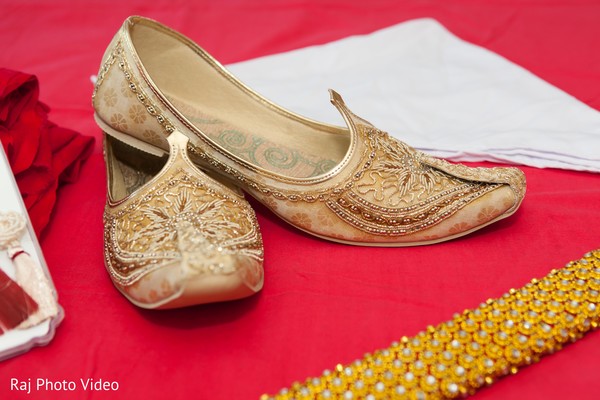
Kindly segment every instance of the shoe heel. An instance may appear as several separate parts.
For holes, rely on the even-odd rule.
[[[100,126],[104,133],[114,138],[135,148],[145,152],[159,157],[163,156],[168,153],[168,149],[164,149],[153,145],[136,138],[132,136],[114,129],[110,126],[96,113],[94,113],[94,118],[97,124]]]

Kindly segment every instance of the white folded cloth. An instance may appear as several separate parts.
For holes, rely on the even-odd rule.
[[[406,143],[434,155],[458,161],[492,161],[544,167],[600,172],[600,113],[513,63],[490,51],[459,39],[434,20],[420,19],[403,23],[366,35],[349,37],[333,42],[229,65],[228,69],[252,88],[271,100],[295,112],[320,121],[341,124],[341,118],[329,104],[326,89],[333,88],[343,96],[347,105],[357,114]]]

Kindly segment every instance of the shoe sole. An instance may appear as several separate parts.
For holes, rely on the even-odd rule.
[[[113,284],[118,291],[129,301],[136,306],[145,309],[161,310],[179,308],[218,302],[231,301],[249,297],[259,292],[263,288],[264,282],[264,274],[254,288],[247,285],[243,279],[244,271],[240,270],[234,274],[223,276],[211,276],[203,278],[200,286],[194,282],[186,284],[181,292],[171,297],[152,303],[141,302],[131,297],[125,292],[114,281]],[[232,282],[227,282],[228,290],[223,290],[223,284],[211,285],[205,285],[208,283],[213,283],[217,280],[223,280],[224,278]],[[203,286],[207,286],[214,290],[202,290]]]

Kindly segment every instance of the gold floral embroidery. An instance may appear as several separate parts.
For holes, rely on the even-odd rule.
[[[330,234],[331,238],[341,240],[341,241],[348,240],[348,239],[345,235],[336,233]]]
[[[488,206],[488,207],[483,208],[478,214],[477,218],[479,223],[483,223],[490,220],[500,213],[499,212],[496,208],[492,206]]]
[[[160,138],[160,136],[154,130],[150,129],[146,129],[143,133],[144,138],[148,139],[149,140],[159,140]]]
[[[127,98],[131,98],[135,96],[134,95],[129,86],[129,83],[125,80],[123,80],[121,84],[120,90],[122,95]]]
[[[104,94],[103,99],[106,105],[106,106],[111,107],[115,106],[117,102],[117,95],[116,91],[112,88],[108,88]]]
[[[266,197],[262,199],[262,200],[268,208],[274,211],[277,210],[278,206],[278,202],[274,199],[270,197]]]
[[[328,227],[330,227],[334,225],[334,219],[331,213],[332,212],[326,211],[328,210],[319,209],[317,213],[317,219],[320,225]]]
[[[457,211],[484,194],[497,188],[500,184],[465,180],[445,173],[422,162],[425,155],[392,138],[388,134],[366,126],[360,126],[360,131],[368,140],[370,157],[365,163],[366,168],[354,175],[357,179],[356,185],[344,185],[347,190],[339,190],[339,194],[326,201],[326,205],[339,217],[358,229],[375,235],[398,236],[407,235],[433,226],[455,214]]]
[[[448,232],[451,234],[455,234],[460,233],[465,231],[469,228],[469,224],[468,224],[465,222],[455,223],[452,227],[451,226]]]
[[[158,294],[156,290],[152,289],[153,290],[150,290],[148,295],[150,302],[156,302],[159,298]]]
[[[127,121],[123,115],[119,113],[118,113],[111,115],[110,121],[110,125],[114,128],[121,131],[128,129]]]
[[[100,86],[106,77],[109,70],[115,63],[123,74],[124,79],[121,84],[121,93],[129,93],[123,97],[130,98],[135,98],[144,109],[147,116],[153,117],[163,129],[166,135],[172,133],[175,129],[173,124],[170,119],[163,115],[161,109],[152,101],[148,95],[142,88],[134,76],[124,55],[124,51],[122,43],[118,41],[112,51],[106,62],[101,69],[98,80],[96,84],[92,98],[94,98]],[[114,92],[116,97],[114,89],[110,88],[108,90]]]
[[[180,170],[173,175],[164,177],[160,183],[150,188],[134,202],[118,212],[114,213],[107,207],[105,214],[105,243],[111,243],[105,248],[107,264],[114,280],[122,285],[129,285],[166,263],[185,257],[190,266],[202,271],[213,267],[203,262],[213,253],[246,255],[262,262],[262,243],[254,214],[235,199],[226,194],[220,194],[197,179]],[[195,262],[196,257],[202,262]],[[232,271],[218,271],[227,273]]]
[[[291,221],[296,225],[298,225],[305,228],[311,228],[311,219],[308,214],[304,213],[298,213],[291,216]]]
[[[177,242],[176,237],[181,234],[182,227],[189,223],[197,235],[201,234],[215,237],[221,231],[232,231],[240,228],[239,224],[222,217],[224,200],[216,200],[194,204],[189,193],[185,191],[179,191],[175,193],[167,193],[157,202],[158,204],[150,208],[142,208],[136,219],[131,218],[132,222],[139,228],[131,231],[126,241],[122,242],[121,248],[126,251],[145,251],[156,245],[166,251],[177,251],[177,248],[171,247]]]
[[[503,205],[505,209],[509,209],[512,205],[512,202],[510,198],[505,198],[503,202]]]
[[[164,139],[157,133],[153,130],[149,129],[146,129],[142,134],[145,139],[151,144],[160,145]]]
[[[426,235],[422,237],[423,241],[437,240],[441,237],[438,235]]]
[[[146,110],[142,106],[138,104],[135,104],[130,107],[129,111],[129,115],[132,120],[136,123],[139,124],[143,123],[146,119],[147,118],[146,114]]]
[[[372,168],[368,173],[369,180],[358,185],[357,192],[363,195],[370,194],[375,201],[389,207],[395,207],[401,204],[409,205],[425,198],[433,193],[436,187],[440,187],[445,176],[440,172],[421,163],[418,153],[405,144],[389,137],[387,133],[375,131],[371,134],[375,139],[375,147],[379,154]]]
[[[168,280],[164,279],[161,283],[160,287],[161,287],[162,292],[163,296],[164,297],[170,293],[173,293],[173,289],[172,285]]]

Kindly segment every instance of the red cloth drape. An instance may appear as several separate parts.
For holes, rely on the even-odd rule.
[[[12,170],[14,174],[35,231],[39,235],[48,222],[56,200],[56,192],[61,183],[72,182],[77,180],[81,164],[90,154],[93,148],[94,138],[84,136],[72,130],[60,127],[48,120],[49,107],[38,100],[39,86],[36,76],[0,67],[0,139]]]

